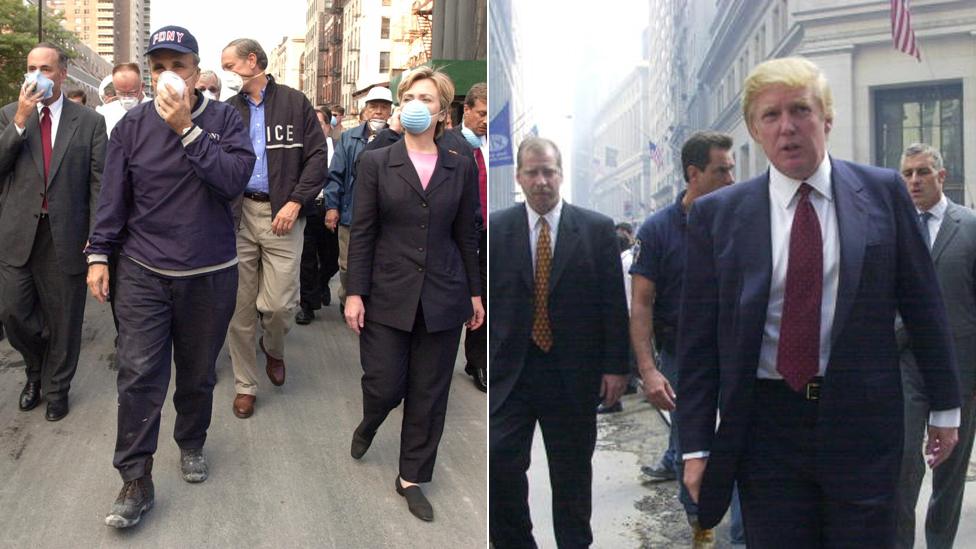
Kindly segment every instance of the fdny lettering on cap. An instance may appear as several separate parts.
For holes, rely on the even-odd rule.
[[[152,36],[152,44],[154,45],[160,42],[174,42],[181,43],[185,33],[176,31],[159,31]]]

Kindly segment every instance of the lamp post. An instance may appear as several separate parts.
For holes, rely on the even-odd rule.
[[[37,0],[38,16],[38,27],[37,31],[38,35],[38,43],[43,42],[43,21],[42,17],[43,9],[43,0]]]

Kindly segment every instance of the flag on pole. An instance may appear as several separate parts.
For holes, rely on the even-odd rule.
[[[918,62],[921,62],[920,50],[917,44],[914,31],[912,26],[909,5],[909,0],[891,0],[891,11],[890,9],[891,20],[892,36],[895,49],[912,56],[916,58]]]
[[[649,141],[649,150],[650,158],[654,161],[659,170],[662,166],[664,161],[663,156],[663,152],[653,141]]]
[[[510,112],[510,104],[506,103],[491,121],[489,125],[489,164],[493,167],[500,167],[514,164],[511,139]]]

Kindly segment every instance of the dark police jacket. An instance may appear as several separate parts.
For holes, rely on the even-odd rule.
[[[287,86],[277,84],[269,74],[264,97],[266,150],[269,188],[273,217],[288,201],[295,201],[303,205],[314,200],[327,180],[327,145],[313,108],[304,94]],[[227,103],[235,107],[242,117],[245,129],[250,127],[250,111],[247,99],[243,92],[228,99]],[[242,208],[241,197],[234,204],[235,219],[239,224]]]

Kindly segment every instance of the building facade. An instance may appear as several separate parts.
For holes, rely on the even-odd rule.
[[[279,44],[270,52],[267,73],[273,76],[277,82],[298,90],[304,90],[305,36],[295,36],[289,37],[285,36]]]
[[[389,85],[390,59],[392,45],[390,30],[392,0],[348,0],[343,4],[342,27],[343,36],[342,47],[343,68],[342,73],[341,104],[345,106],[348,118],[344,121],[356,122],[358,114],[363,106],[361,100],[373,85]]]
[[[490,145],[488,198],[490,211],[506,208],[514,204],[519,196],[516,185],[514,161],[505,163],[494,161],[499,151],[510,150],[513,157],[523,136],[527,134],[522,99],[520,52],[517,37],[518,19],[511,0],[492,0],[489,5],[488,31],[490,35],[489,45],[490,49],[489,78],[490,86],[489,109],[489,139]],[[503,127],[506,131],[495,131]]]
[[[306,28],[302,90],[314,106],[324,105],[331,106],[341,102],[342,40],[342,9],[339,1],[329,0],[308,0],[306,14]]]
[[[145,81],[149,81],[145,53],[148,47],[150,28],[150,0],[46,0],[47,8],[58,13],[63,17],[63,27],[76,34],[80,41],[111,64],[126,62],[135,62],[142,66]]]

